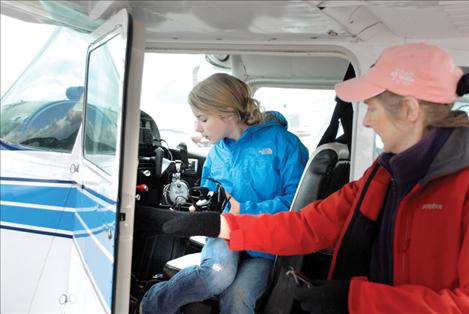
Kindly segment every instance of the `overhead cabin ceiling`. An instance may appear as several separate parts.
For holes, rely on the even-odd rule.
[[[61,24],[70,24],[78,29],[90,31],[99,20],[105,20],[120,9],[126,7],[132,13],[135,19],[143,21],[147,31],[147,47],[152,48],[163,42],[193,42],[216,43],[224,42],[233,43],[251,42],[260,43],[312,43],[316,40],[337,41],[365,41],[386,35],[407,39],[432,37],[433,38],[448,38],[469,37],[469,1],[433,1],[426,1],[49,1],[1,1],[1,13],[31,21]],[[74,19],[67,18],[71,12],[76,12]],[[64,15],[62,8],[67,8],[68,12]],[[83,19],[90,19],[87,24]]]
[[[247,55],[234,55],[232,60],[233,64],[233,72],[236,76],[248,81],[251,85],[255,85],[260,81],[263,85],[267,82],[272,85],[280,84],[287,81],[296,85],[294,86],[313,86],[316,88],[332,88],[338,82],[342,81],[347,69],[349,62],[345,59],[334,57],[324,57],[326,56],[312,58],[307,56],[285,56]]]

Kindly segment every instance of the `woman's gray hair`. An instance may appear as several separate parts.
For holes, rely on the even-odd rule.
[[[430,102],[422,100],[419,100],[419,104],[424,111],[426,116],[426,125],[427,129],[440,128],[469,127],[469,120],[466,113],[458,110],[452,112],[452,104],[443,104]],[[402,101],[405,96],[398,95],[389,91],[386,91],[374,97],[381,101],[381,103],[387,112],[389,112],[392,116],[396,117],[402,108]]]

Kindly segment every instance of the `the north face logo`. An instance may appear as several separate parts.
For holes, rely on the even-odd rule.
[[[258,151],[258,152],[263,155],[271,155],[272,153],[272,149],[270,148],[264,148]]]

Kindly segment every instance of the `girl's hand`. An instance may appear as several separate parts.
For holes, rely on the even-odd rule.
[[[230,238],[230,234],[231,230],[229,225],[226,219],[223,215],[220,215],[220,231],[218,237],[221,238],[229,240]]]
[[[235,199],[226,191],[225,192],[226,196],[230,203],[230,209],[229,213],[236,215],[240,214],[240,203]]]
[[[188,212],[195,212],[196,210],[196,208],[192,205],[191,205],[188,210],[190,211]]]

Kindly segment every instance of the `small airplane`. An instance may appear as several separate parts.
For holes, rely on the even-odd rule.
[[[298,135],[313,153],[329,126],[336,122],[339,126],[332,142],[343,133],[348,135],[346,161],[348,165],[347,179],[357,179],[382,149],[379,137],[361,124],[365,108],[353,102],[353,112],[330,122],[336,105],[334,85],[342,80],[350,67],[358,74],[370,68],[384,47],[400,43],[426,42],[446,48],[465,72],[469,72],[469,2],[465,1],[81,1],[2,1],[0,14],[24,21],[56,25],[56,29],[31,63],[1,99],[0,149],[1,157],[0,192],[0,256],[1,262],[0,313],[129,313],[144,285],[168,275],[168,262],[201,249],[194,240],[139,234],[138,208],[142,206],[185,210],[190,205],[189,189],[197,184],[209,145],[193,132],[193,118],[186,98],[192,86],[212,73],[221,72],[233,74],[249,84],[265,109],[283,113],[290,131]],[[259,313],[270,313],[276,297],[265,295],[267,305],[259,308]],[[454,107],[469,112],[469,95],[464,95]]]

